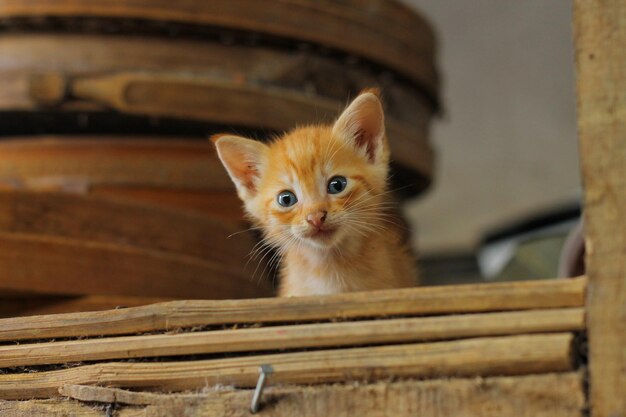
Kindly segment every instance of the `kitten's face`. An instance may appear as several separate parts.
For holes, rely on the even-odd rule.
[[[384,136],[384,119],[378,98],[373,93],[363,93],[350,105],[333,126],[316,126],[297,129],[268,145],[242,138],[223,136],[214,139],[221,159],[236,185],[248,213],[263,227],[266,239],[271,243],[284,249],[292,247],[310,247],[322,250],[337,247],[349,239],[365,235],[372,230],[375,218],[380,215],[387,174],[388,156]]]
[[[385,186],[386,164],[381,167],[371,163],[341,139],[334,136],[330,127],[310,127],[297,130],[270,145],[265,166],[260,179],[257,197],[246,205],[253,216],[259,220],[264,227],[269,240],[281,246],[302,244],[320,248],[333,247],[352,235],[365,234],[371,219],[377,214],[373,211],[380,203]]]

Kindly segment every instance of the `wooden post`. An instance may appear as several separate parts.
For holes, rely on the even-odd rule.
[[[590,401],[592,417],[626,417],[626,2],[619,0],[574,0],[574,23],[576,50],[578,103],[578,123],[581,159],[585,190],[585,216],[588,286],[588,324],[590,343]]]

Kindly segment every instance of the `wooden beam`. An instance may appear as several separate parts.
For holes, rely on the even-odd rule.
[[[626,140],[626,2],[619,0],[575,0],[574,20],[576,51],[578,106],[578,127],[580,139],[580,151],[585,193],[586,269],[589,275],[588,322],[590,346],[590,391],[592,417],[626,417]]]
[[[492,313],[404,319],[335,323],[329,323],[201,332],[170,335],[131,336],[111,338],[0,346],[0,368],[101,360],[238,352],[253,352],[301,348],[375,345],[408,342],[443,340],[485,336],[571,331],[584,330],[584,312],[582,308],[539,310],[507,313]]]
[[[274,371],[271,377],[272,384],[302,384],[335,382],[349,380],[371,380],[401,377],[424,377],[511,375],[569,371],[573,369],[572,352],[573,335],[566,333],[495,337],[431,343],[302,352],[183,362],[125,363],[104,363],[54,371],[0,375],[0,399],[18,399],[45,398],[57,396],[59,387],[68,383],[172,391],[197,389],[218,384],[234,385],[240,387],[253,387],[257,383],[259,365],[270,364]]]
[[[424,315],[487,312],[570,307],[580,307],[584,305],[586,277],[564,280],[549,280],[417,288],[294,298],[274,298],[250,300],[198,301],[177,301],[147,306],[101,312],[81,313],[4,319],[0,320],[0,341],[65,337],[113,335],[207,325],[268,322],[294,322],[405,315]]]
[[[376,416],[412,417],[417,416],[510,417],[580,417],[584,415],[585,400],[582,373],[565,373],[514,377],[496,377],[469,379],[456,378],[439,380],[382,382],[367,384],[326,385],[302,387],[268,387],[263,394],[261,415],[281,417]],[[62,387],[61,393],[65,396],[88,402],[114,403],[118,405],[116,416],[125,417],[139,409],[142,417],[173,415],[183,415],[190,417],[226,415],[234,417],[252,417],[248,410],[251,396],[250,391],[233,391],[223,390],[211,393],[197,394],[158,394],[99,387],[71,385]],[[27,410],[37,411],[47,405],[50,415],[60,415],[61,411],[71,406],[76,413],[77,403],[65,400],[49,400],[45,402],[36,400],[27,402],[4,402],[2,410],[15,410],[13,417],[36,416],[40,414],[25,414]],[[124,404],[136,405],[150,405],[146,408],[124,407]],[[87,410],[94,410],[92,404],[82,406]]]

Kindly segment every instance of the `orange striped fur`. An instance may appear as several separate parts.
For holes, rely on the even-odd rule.
[[[263,230],[265,243],[276,248],[281,261],[279,296],[296,296],[416,286],[414,260],[403,240],[403,226],[397,220],[387,188],[389,154],[384,129],[384,114],[376,92],[367,91],[360,94],[346,109],[332,126],[321,125],[298,128],[268,144],[229,135],[219,135],[213,138],[219,156],[236,186],[250,219]],[[337,193],[329,193],[329,181],[338,176],[346,178],[345,189]],[[291,191],[298,201],[287,208],[278,203],[278,194]]]

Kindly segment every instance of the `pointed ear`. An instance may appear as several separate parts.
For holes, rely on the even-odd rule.
[[[216,147],[219,158],[225,167],[229,175],[235,184],[240,198],[244,200],[254,197],[258,188],[262,165],[266,157],[267,146],[258,141],[235,136],[225,135],[216,135],[211,138]]]
[[[347,141],[354,146],[367,157],[370,162],[379,162],[383,154],[385,132],[384,119],[384,115],[381,103],[377,95],[372,91],[365,91],[358,96],[344,111],[337,120],[333,127],[333,133],[334,135]]]

